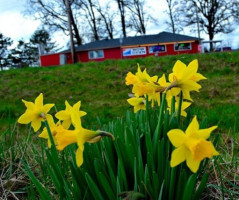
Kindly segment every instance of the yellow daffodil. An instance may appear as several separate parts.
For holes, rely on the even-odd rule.
[[[53,121],[52,116],[49,114],[47,114],[54,105],[55,104],[49,104],[43,105],[43,95],[42,93],[35,99],[35,103],[22,100],[25,105],[27,109],[24,114],[20,116],[19,120],[18,118],[18,123],[23,124],[27,124],[31,122],[31,126],[32,126],[35,132],[39,130],[41,126],[41,122],[45,120],[52,121]]]
[[[87,112],[81,111],[80,112],[81,101],[78,101],[75,105],[74,103],[73,107],[67,102],[69,101],[65,101],[65,104],[66,106],[65,110],[60,111],[57,113],[56,113],[55,117],[58,119],[63,121],[62,124],[65,129],[68,129],[70,126],[72,122],[71,115],[72,114],[70,114],[72,110],[75,110],[76,113],[78,113],[78,116],[81,117],[87,114],[85,113]]]
[[[138,70],[136,74],[137,75],[133,75],[130,71],[127,75],[126,80],[126,85],[128,85],[132,84],[133,86],[132,92],[134,93],[136,97],[144,96],[144,95],[153,93],[158,87],[159,86],[155,84],[158,78],[157,76],[150,77],[146,70],[146,69],[142,72],[139,65],[138,66]]]
[[[143,96],[147,94],[148,95],[154,93],[156,89],[155,84],[151,83],[138,82],[138,83],[134,85],[132,91],[135,95],[137,97]]]
[[[198,67],[198,62],[196,59],[189,63],[188,68],[185,64],[178,60],[175,64],[173,68],[173,73],[169,74],[169,78],[170,84],[171,82],[170,88],[179,88],[175,90],[173,95],[175,96],[182,90],[184,99],[192,100],[190,96],[190,91],[195,91],[199,92],[199,90],[201,87],[197,82],[203,79],[207,79],[204,76],[199,73],[197,73]]]
[[[170,130],[167,134],[171,143],[176,149],[172,152],[170,166],[174,167],[178,165],[186,160],[186,163],[190,170],[195,173],[198,169],[201,161],[206,158],[211,158],[215,155],[219,155],[219,154],[215,149],[212,143],[212,142],[206,140],[210,137],[211,132],[217,128],[217,126],[215,126],[205,129],[199,129],[199,125],[196,116],[195,116],[192,121],[189,125],[184,134],[183,130],[177,129]]]
[[[156,82],[158,78],[158,76],[156,76],[150,77],[146,70],[146,69],[142,72],[139,65],[138,66],[138,70],[136,74],[136,76],[138,80],[138,82],[151,83]]]
[[[181,110],[181,116],[182,116],[186,117],[187,115],[186,111],[184,110],[187,108],[192,104],[190,102],[182,101]],[[171,97],[167,98],[167,102],[168,106],[169,114],[171,114],[171,101],[172,97],[170,98]],[[175,110],[176,114],[178,111],[179,103],[179,99],[180,98],[176,97],[175,106]]]
[[[75,130],[57,129],[57,133],[55,135],[56,146],[58,150],[62,150],[67,146],[74,143],[77,143],[78,147],[77,151],[76,152],[76,158],[77,166],[79,167],[82,165],[83,161],[83,157],[84,145],[86,142],[90,143],[94,143],[99,141],[103,136],[107,136],[112,138],[113,140],[114,138],[112,134],[102,131],[95,131],[84,129],[81,124],[81,121],[79,117],[79,112],[76,110],[71,109],[71,116],[72,122],[75,128]]]
[[[53,135],[53,139],[56,143],[55,139],[55,135],[56,137],[57,133],[61,132],[63,129],[64,131],[64,129],[60,122],[56,123],[56,125],[53,121],[49,123],[48,122],[51,131],[52,137]],[[45,127],[42,132],[38,137],[43,138],[48,140],[48,147],[51,148],[51,141],[46,127]]]
[[[125,79],[126,81],[126,85],[133,85],[137,83],[138,81],[136,76],[130,72],[129,71]]]
[[[146,108],[146,100],[144,98],[140,97],[133,97],[127,100],[129,104],[133,106],[134,108],[134,113],[135,113],[140,110],[145,110]]]

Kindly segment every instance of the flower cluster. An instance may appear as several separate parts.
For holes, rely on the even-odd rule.
[[[199,92],[201,86],[197,83],[201,80],[206,79],[204,76],[197,72],[198,68],[198,60],[193,60],[187,67],[185,64],[178,60],[175,64],[172,71],[168,77],[168,83],[164,74],[159,79],[157,75],[152,77],[147,73],[146,69],[142,72],[139,66],[135,75],[129,72],[126,77],[126,85],[133,85],[132,92],[134,96],[127,100],[129,104],[133,106],[135,113],[140,110],[146,110],[146,99],[151,103],[152,107],[156,104],[159,106],[161,102],[160,98],[161,94],[165,94],[167,105],[167,109],[170,113],[180,111],[180,114],[185,117],[187,116],[185,109],[191,105],[192,99],[190,93],[193,91]],[[201,161],[206,158],[211,158],[215,155],[219,155],[210,141],[207,141],[212,131],[217,128],[216,126],[206,129],[199,129],[199,125],[196,116],[195,116],[185,132],[179,129],[170,130],[167,135],[171,143],[176,149],[172,152],[170,166],[174,167],[185,161],[190,170],[195,173],[198,169]],[[174,109],[172,109],[172,98],[175,98]]]
[[[126,85],[133,85],[132,91],[133,97],[127,100],[130,105],[134,106],[134,110],[135,114],[138,110],[145,110],[146,102],[146,94],[148,97],[148,99],[153,107],[156,104],[160,105],[160,94],[166,93],[166,97],[168,104],[168,109],[171,114],[171,101],[172,97],[175,97],[176,103],[176,111],[179,104],[179,95],[182,90],[183,96],[183,100],[181,110],[181,116],[187,116],[185,109],[191,105],[192,100],[190,94],[191,91],[196,91],[198,92],[201,87],[197,82],[203,79],[207,79],[204,76],[197,72],[198,68],[198,60],[194,60],[187,66],[180,61],[176,62],[173,68],[172,73],[169,74],[168,79],[168,83],[164,73],[159,79],[157,75],[152,77],[147,73],[146,69],[142,72],[138,65],[138,70],[135,75],[129,72],[126,77]]]
[[[88,130],[82,127],[81,120],[82,116],[86,115],[86,112],[80,110],[81,102],[78,102],[72,106],[66,101],[65,102],[66,109],[58,112],[57,112],[55,116],[59,121],[55,124],[53,116],[48,113],[55,104],[43,104],[43,95],[42,93],[36,98],[35,103],[22,100],[26,107],[27,108],[24,114],[18,119],[18,123],[25,124],[30,123],[36,133],[41,127],[41,122],[46,121],[50,129],[50,133],[48,132],[46,126],[43,130],[39,136],[40,137],[48,140],[48,147],[50,148],[52,144],[50,138],[51,133],[54,142],[58,150],[62,150],[70,144],[77,143],[78,147],[76,154],[76,162],[78,167],[82,166],[83,161],[83,157],[84,145],[86,142],[90,143],[94,143],[99,141],[103,136],[108,136],[114,139],[113,135],[107,132],[98,130],[96,131]],[[71,125],[73,126],[73,129],[70,129]]]

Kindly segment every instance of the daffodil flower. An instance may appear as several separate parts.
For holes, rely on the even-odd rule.
[[[74,110],[75,110],[76,113],[78,113],[78,117],[81,117],[86,115],[86,112],[82,111],[80,111],[81,101],[78,101],[75,105],[74,103],[73,107],[67,102],[69,101],[65,101],[66,108],[65,109],[65,110],[60,111],[57,113],[56,113],[55,117],[58,119],[63,121],[62,124],[62,126],[66,129],[68,129],[70,126],[72,122],[71,115],[71,111]]]
[[[49,121],[53,121],[53,119],[51,115],[49,114],[47,114],[54,105],[55,104],[49,104],[43,105],[43,95],[42,93],[35,99],[35,103],[22,100],[25,105],[27,109],[23,115],[22,114],[18,120],[18,123],[22,124],[26,124],[30,123],[36,133],[40,128],[41,126],[41,122],[45,120]]]
[[[145,98],[141,97],[133,97],[129,99],[128,98],[127,102],[134,107],[134,113],[135,113],[140,110],[145,110],[146,108],[146,102]]]
[[[76,152],[76,162],[78,167],[82,166],[83,161],[83,157],[84,145],[86,142],[90,143],[94,143],[99,141],[103,136],[107,136],[112,138],[113,139],[114,139],[113,135],[107,132],[101,131],[95,131],[84,129],[81,124],[81,121],[79,117],[79,111],[71,109],[71,116],[72,122],[76,130],[58,129],[57,128],[57,132],[54,137],[56,142],[56,147],[58,150],[62,150],[67,146],[74,143],[77,143],[78,147],[77,151]]]
[[[167,134],[171,143],[176,149],[172,152],[170,166],[174,167],[185,161],[186,161],[187,166],[189,167],[192,172],[196,173],[199,167],[201,161],[206,158],[211,158],[215,155],[219,155],[219,154],[215,149],[212,143],[212,142],[206,140],[210,137],[211,132],[217,128],[217,126],[215,126],[205,129],[199,129],[199,125],[196,116],[195,116],[192,121],[189,125],[184,134],[183,130],[177,129],[170,130]]]
[[[187,108],[191,105],[191,103],[186,101],[182,101],[181,110],[180,115],[186,117],[187,115],[187,114],[185,110]],[[171,103],[172,97],[168,97],[170,98],[167,98],[167,102],[168,106],[169,114],[173,114],[171,112]],[[179,104],[179,97],[176,97],[175,100],[175,110],[176,114],[178,112]]]
[[[169,80],[171,84],[170,85],[168,89],[172,89],[174,88],[173,92],[175,97],[177,95],[181,92],[179,91],[182,90],[184,99],[192,100],[190,96],[190,92],[192,91],[196,91],[199,92],[199,89],[202,87],[197,82],[203,79],[207,79],[204,76],[199,73],[197,73],[198,67],[198,62],[196,59],[189,63],[188,67],[182,62],[178,60],[175,64],[173,68],[173,73],[169,74]]]
[[[126,83],[126,85],[133,85],[137,83],[138,81],[136,76],[130,72],[128,72],[126,78],[125,77]]]
[[[60,122],[60,121],[55,124],[53,120],[52,121],[48,121],[49,127],[54,141],[56,144],[55,138],[56,134],[60,132],[64,129]],[[52,146],[51,141],[49,135],[49,134],[46,127],[44,127],[43,132],[42,130],[41,134],[38,135],[38,137],[43,138],[49,140],[47,141],[48,143],[48,147],[51,148],[51,144]]]

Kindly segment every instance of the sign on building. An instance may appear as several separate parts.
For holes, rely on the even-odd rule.
[[[141,47],[137,48],[131,48],[123,49],[123,56],[129,56],[142,55],[146,55],[146,47]]]

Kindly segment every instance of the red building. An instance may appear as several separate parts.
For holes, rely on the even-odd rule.
[[[179,54],[188,54],[199,53],[200,51],[199,38],[194,37],[166,32],[162,32],[155,35],[149,35],[112,39],[99,40],[94,42],[89,43],[76,47],[76,52],[77,62],[102,61],[108,59],[125,59],[141,57],[154,56],[174,55]],[[41,65],[44,66],[63,65],[68,63],[72,63],[71,53],[69,49],[58,53],[45,55],[41,56]]]

